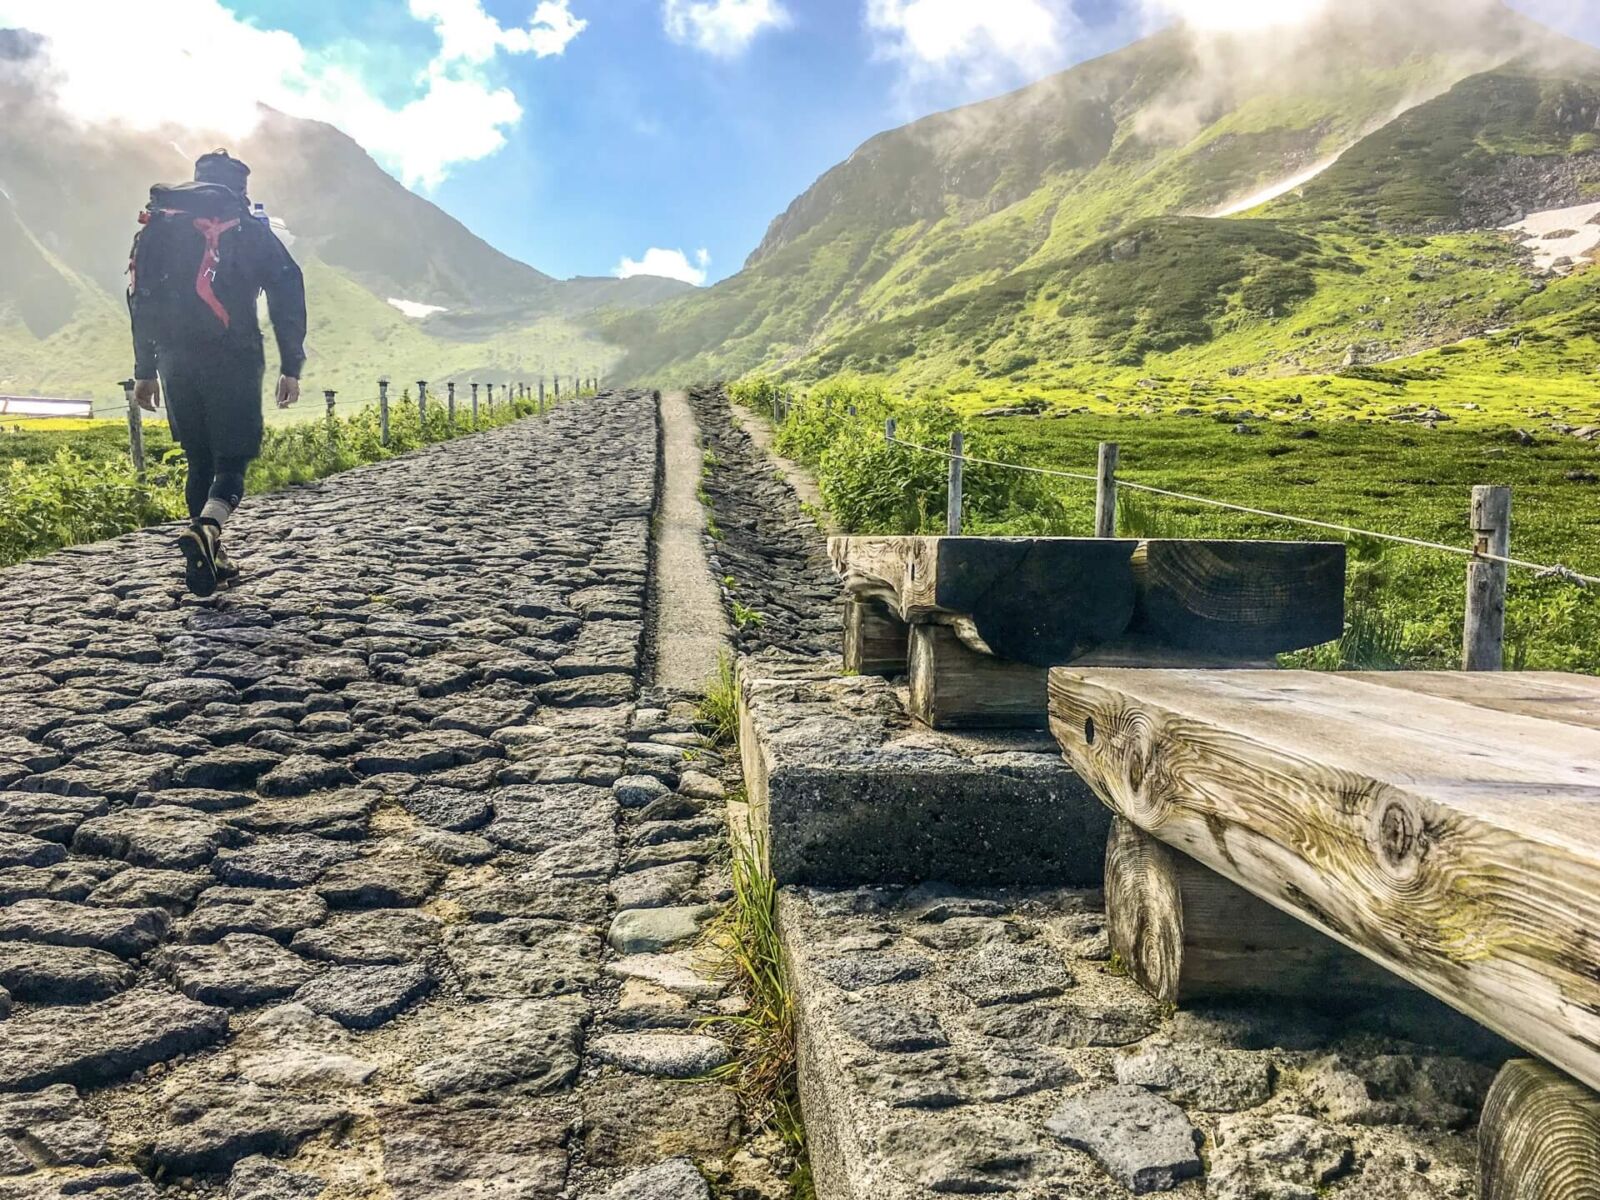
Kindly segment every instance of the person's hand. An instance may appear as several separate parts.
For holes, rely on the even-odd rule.
[[[298,379],[283,374],[279,379],[276,391],[276,403],[279,409],[287,409],[298,402],[300,393],[300,384]]]
[[[134,399],[138,406],[146,412],[155,413],[161,405],[161,389],[159,379],[153,378],[135,381]]]

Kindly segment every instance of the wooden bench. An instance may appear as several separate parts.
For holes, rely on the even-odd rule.
[[[1481,1127],[1484,1200],[1600,1196],[1600,1064],[1600,678],[1540,674],[1224,672],[1063,669],[1049,675],[1051,730],[1070,763],[1118,817],[1108,853],[1107,895],[1114,948],[1144,985],[1174,1002],[1230,973],[1256,990],[1282,980],[1290,991],[1337,970],[1334,959],[1286,932],[1280,912],[1430,993],[1545,1061],[1512,1063],[1495,1082]],[[1255,919],[1236,902],[1240,895],[1278,911]]]
[[[1048,670],[1072,662],[1106,666],[1207,667],[1271,666],[1277,654],[1330,641],[1343,632],[1345,550],[1337,543],[1045,538],[837,537],[830,540],[831,557],[847,591],[844,643],[846,669],[856,674],[909,675],[912,714],[934,729],[1045,727]]]

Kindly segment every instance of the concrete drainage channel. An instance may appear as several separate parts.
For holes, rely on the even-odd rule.
[[[1115,1200],[1147,1192],[1216,1200],[1463,1200],[1476,1194],[1474,1123],[1505,1045],[1425,997],[1381,999],[1354,1009],[1233,1000],[1167,1012],[1129,979],[1108,950],[1099,877],[1106,819],[1044,734],[939,734],[910,722],[903,689],[879,678],[844,677],[839,659],[838,584],[827,567],[820,534],[715,390],[691,396],[716,466],[705,488],[720,537],[709,542],[713,570],[725,579],[725,601],[763,614],[739,629],[741,757],[753,822],[767,839],[779,889],[778,918],[798,1032],[799,1079],[816,1193],[823,1200],[930,1200],[948,1194],[1005,1194],[1029,1200]]]

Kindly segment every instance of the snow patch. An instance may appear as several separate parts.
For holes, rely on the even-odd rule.
[[[1230,202],[1209,215],[1216,218],[1228,217],[1242,213],[1280,197],[1306,184],[1335,164],[1342,157],[1342,152],[1318,162],[1306,169],[1246,197]]]
[[[1568,259],[1575,263],[1600,247],[1600,204],[1592,202],[1571,207],[1530,213],[1523,221],[1503,227],[1504,231],[1523,235],[1519,243],[1532,252],[1536,264],[1541,270],[1567,272],[1571,270],[1570,266],[1557,267],[1558,260]],[[1564,233],[1560,238],[1549,235]]]
[[[434,314],[450,311],[444,307],[390,297],[387,302],[407,317],[416,320],[422,320]]]

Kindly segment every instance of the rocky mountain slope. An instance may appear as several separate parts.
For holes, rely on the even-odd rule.
[[[780,215],[741,273],[708,291],[647,312],[610,315],[606,329],[630,350],[620,370],[638,379],[731,376],[760,367],[813,377],[851,369],[941,385],[1006,376],[1045,386],[1070,376],[1147,366],[1182,350],[1174,367],[1290,373],[1407,355],[1518,319],[1548,316],[1553,296],[1579,308],[1592,303],[1592,288],[1530,279],[1531,257],[1496,227],[1600,195],[1600,52],[1553,34],[1497,3],[1424,3],[1409,6],[1353,7],[1287,36],[1201,36],[1175,28],[1001,98],[923,120],[868,141]]]

